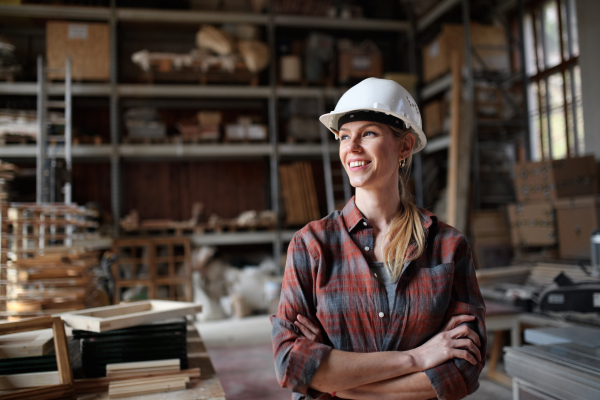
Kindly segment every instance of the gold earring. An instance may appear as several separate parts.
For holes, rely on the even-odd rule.
[[[399,159],[399,164],[400,168],[404,168],[406,163],[406,160],[405,159],[401,159],[400,161]]]

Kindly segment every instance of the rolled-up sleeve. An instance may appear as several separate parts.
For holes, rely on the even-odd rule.
[[[315,319],[316,314],[313,291],[313,269],[317,264],[301,237],[297,233],[289,244],[280,300],[277,314],[271,318],[272,326],[272,340],[277,378],[281,386],[288,388],[295,392],[306,394],[310,383],[321,363],[331,350],[329,346],[311,341],[302,336],[294,324],[299,314],[310,319],[318,326],[321,326]]]
[[[456,315],[466,314],[475,316],[477,319],[466,324],[478,335],[482,344],[478,347],[483,359],[474,365],[463,359],[455,358],[425,372],[429,379],[437,395],[438,399],[445,400],[461,399],[479,389],[479,376],[485,364],[486,350],[485,304],[481,295],[477,281],[470,248],[466,239],[463,238],[462,243],[457,247],[454,257],[454,274],[451,301],[446,316],[446,321]]]

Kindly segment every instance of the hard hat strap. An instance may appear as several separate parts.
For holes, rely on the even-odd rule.
[[[351,112],[345,114],[339,118],[337,130],[339,130],[346,123],[356,121],[366,121],[377,122],[386,124],[402,129],[404,127],[403,121],[396,117],[395,116],[375,111],[358,110]]]

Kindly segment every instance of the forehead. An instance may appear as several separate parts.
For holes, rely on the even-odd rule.
[[[354,131],[361,130],[367,128],[371,128],[375,127],[386,131],[390,129],[386,124],[372,121],[354,121],[346,123],[340,128],[340,132],[345,131]]]

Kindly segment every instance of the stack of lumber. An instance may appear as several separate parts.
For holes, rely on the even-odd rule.
[[[308,162],[299,162],[280,166],[280,172],[282,191],[282,195],[284,200],[286,215],[286,225],[300,225],[320,218],[319,208],[313,176],[311,164]]]
[[[181,237],[158,237],[156,238],[136,238],[115,240],[113,244],[113,252],[117,257],[116,261],[112,266],[112,278],[114,282],[114,303],[116,304],[123,300],[127,300],[125,291],[132,288],[138,291],[142,290],[140,297],[148,299],[164,299],[192,301],[191,274],[191,244],[189,238]]]
[[[33,203],[0,203],[1,213],[1,230],[3,239],[7,239],[7,251],[14,253],[13,257],[21,258],[19,251],[30,252],[37,249],[41,249],[51,246],[72,246],[74,239],[87,239],[95,237],[98,224],[95,220],[99,212],[75,205],[55,204],[46,204],[40,205]]]
[[[108,388],[109,398],[117,398],[156,393],[184,390],[191,379],[197,379],[200,373],[199,369],[181,371],[179,359],[170,359],[168,360],[158,360],[142,362],[124,363],[109,364],[106,366],[107,374],[107,378],[123,378],[123,380],[115,381],[110,382]]]
[[[97,263],[98,254],[81,248],[73,248],[73,240],[96,237],[95,230],[98,224],[93,219],[97,217],[97,212],[75,205],[53,204],[40,205],[29,203],[0,203],[0,318],[16,319],[81,308],[94,305],[95,291],[95,282],[93,278],[92,269]]]
[[[6,201],[10,199],[10,182],[13,181],[16,175],[19,171],[18,167],[13,164],[0,161],[0,201]]]
[[[7,296],[6,311],[4,315],[10,318],[21,318],[81,309],[95,305],[97,297],[96,282],[93,268],[98,265],[99,253],[94,251],[87,251],[81,248],[72,248],[57,252],[7,262]]]

